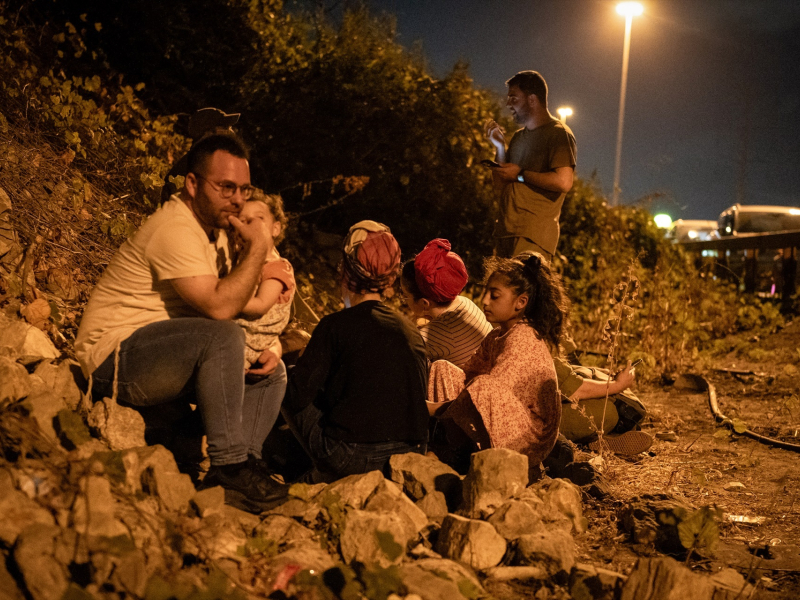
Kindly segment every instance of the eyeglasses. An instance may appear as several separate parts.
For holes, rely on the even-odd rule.
[[[252,196],[255,188],[249,184],[238,186],[230,182],[217,183],[196,173],[195,174],[196,177],[204,180],[210,184],[215,190],[219,192],[222,198],[227,199],[233,197],[238,189],[241,193],[243,200],[249,200]]]

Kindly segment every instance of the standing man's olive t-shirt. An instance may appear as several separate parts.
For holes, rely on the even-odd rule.
[[[512,182],[505,185],[501,195],[500,216],[496,224],[494,236],[498,238],[511,237],[523,237],[529,239],[552,256],[555,252],[560,231],[559,217],[566,193],[548,190],[523,182]],[[553,120],[532,130],[525,128],[518,130],[511,139],[506,156],[507,162],[520,166],[522,170],[543,173],[567,166],[574,168],[576,164],[576,142],[572,131],[559,120]]]

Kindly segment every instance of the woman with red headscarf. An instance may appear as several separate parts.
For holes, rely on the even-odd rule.
[[[341,293],[346,309],[323,318],[317,326],[308,345],[291,373],[283,408],[287,421],[315,464],[312,481],[329,481],[347,475],[385,469],[391,455],[411,452],[426,453],[428,413],[426,408],[427,364],[424,343],[419,333],[407,320],[381,302],[383,292],[393,284],[398,274],[400,262],[400,248],[387,226],[371,221],[361,221],[351,228],[345,241],[340,272]]]
[[[459,367],[463,367],[492,328],[481,309],[469,299],[460,295],[468,280],[467,270],[461,258],[451,250],[451,244],[446,239],[434,239],[412,260],[407,261],[403,266],[401,277],[401,285],[407,308],[418,318],[430,319],[419,330],[425,342],[428,358],[432,361],[444,359]]]

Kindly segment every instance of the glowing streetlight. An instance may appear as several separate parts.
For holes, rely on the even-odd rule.
[[[560,118],[562,123],[566,124],[567,117],[573,115],[573,110],[569,107],[560,107],[556,111]]]
[[[624,42],[622,71],[616,151],[613,191],[612,202],[612,206],[618,206],[620,187],[621,157],[624,114],[630,44],[632,17],[641,15],[643,11],[643,6],[637,2],[622,2],[617,5],[616,9],[617,13],[625,17],[626,22]]]
[[[653,218],[655,223],[657,227],[663,229],[668,228],[672,225],[672,221],[671,217],[667,214],[662,213],[654,216]]]

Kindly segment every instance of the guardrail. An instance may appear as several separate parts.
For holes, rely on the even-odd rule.
[[[797,254],[800,247],[800,230],[765,233],[745,233],[713,240],[679,242],[687,251],[700,253],[704,250],[718,250],[719,254],[714,261],[720,268],[716,271],[721,274],[731,273],[729,251],[744,251],[744,287],[746,292],[755,293],[757,288],[759,269],[758,255],[760,250],[781,249],[781,303],[784,310],[792,310],[792,296],[796,290]]]

